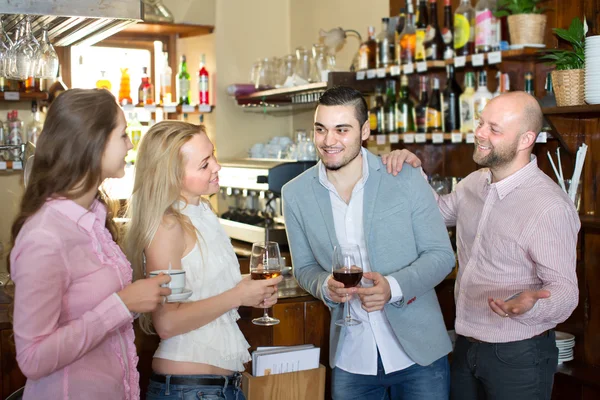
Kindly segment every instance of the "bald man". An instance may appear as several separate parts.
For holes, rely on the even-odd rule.
[[[478,399],[550,399],[558,355],[553,328],[571,315],[578,302],[578,288],[576,272],[576,245],[580,222],[576,209],[570,199],[551,178],[539,169],[532,151],[537,136],[542,126],[543,114],[536,100],[525,92],[511,92],[492,99],[484,109],[475,132],[473,160],[482,167],[462,180],[450,195],[436,196],[438,206],[447,226],[456,226],[459,267],[455,285],[456,316],[455,325],[457,336],[451,367],[451,398],[463,400]],[[403,149],[383,157],[389,172],[396,174],[406,161],[417,167],[421,162],[411,153]]]

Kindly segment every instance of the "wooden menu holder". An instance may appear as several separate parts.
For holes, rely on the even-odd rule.
[[[295,372],[255,377],[244,371],[242,378],[242,388],[247,400],[262,400],[267,399],[290,400],[324,400],[325,390],[326,367],[320,364],[319,368]]]

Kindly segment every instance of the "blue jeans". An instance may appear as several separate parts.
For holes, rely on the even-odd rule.
[[[235,379],[234,376],[206,375],[165,375],[167,382],[161,383],[151,379],[148,387],[146,399],[149,400],[246,400],[240,386],[228,385],[223,386],[207,385],[176,385],[169,382],[171,378],[227,378],[228,381]]]
[[[358,399],[365,400],[445,400],[449,398],[450,380],[449,363],[446,355],[427,366],[415,364],[405,369],[387,374],[385,374],[381,359],[378,353],[378,368],[377,375],[367,375],[353,374],[337,368],[333,368],[332,379],[332,396],[334,400]]]

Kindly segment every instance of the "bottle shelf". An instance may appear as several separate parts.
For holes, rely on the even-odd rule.
[[[281,102],[288,103],[292,101],[292,96],[299,95],[325,90],[328,86],[327,82],[319,82],[305,85],[296,86],[288,88],[281,88],[258,91],[248,95],[237,96],[236,99],[239,105],[268,100],[274,103]]]
[[[525,48],[521,49],[501,51],[451,58],[451,59],[435,61],[425,61],[398,66],[392,66],[384,68],[364,70],[356,72],[356,80],[382,79],[394,76],[426,73],[432,70],[442,70],[448,65],[453,65],[457,68],[462,68],[467,66],[480,67],[487,65],[499,64],[505,61],[534,61],[538,58],[540,49],[534,48]]]
[[[15,101],[13,102],[21,101],[44,100],[48,100],[48,92],[33,92],[29,93],[25,92],[9,91],[0,92],[0,101]]]
[[[122,109],[126,112],[130,112],[140,110],[144,110],[150,112],[155,112],[159,109],[162,109],[165,114],[200,114],[211,113],[215,106],[211,105],[186,105],[182,106],[178,105],[147,105],[143,106],[125,105],[121,105]]]
[[[0,161],[0,172],[19,172],[23,170],[23,165],[22,161]]]
[[[542,109],[544,115],[563,115],[576,114],[577,117],[580,114],[600,114],[600,105],[581,105],[579,106],[575,106],[547,107]]]
[[[581,223],[583,228],[591,229],[600,230],[600,217],[593,215],[581,215],[580,217]]]
[[[470,144],[474,143],[474,133],[390,133],[392,134],[371,135],[368,140],[369,145],[385,146],[386,145],[413,144],[440,144],[451,143],[455,144],[464,143]],[[548,140],[552,140],[553,138],[548,132],[541,132],[536,143],[547,143]]]

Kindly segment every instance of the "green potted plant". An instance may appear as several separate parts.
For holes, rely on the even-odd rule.
[[[575,17],[572,21],[568,29],[554,28],[553,33],[561,39],[567,42],[571,45],[572,49],[553,49],[545,51],[546,54],[541,58],[549,61],[547,63],[553,65],[557,68],[552,73],[552,78],[553,86],[558,106],[567,106],[580,105],[584,104],[585,58],[585,36],[587,28],[579,18]]]
[[[498,0],[498,10],[495,14],[496,17],[507,17],[508,26],[510,35],[511,44],[519,44],[523,45],[532,44],[544,44],[544,36],[547,19],[544,8],[537,7],[542,0]]]

